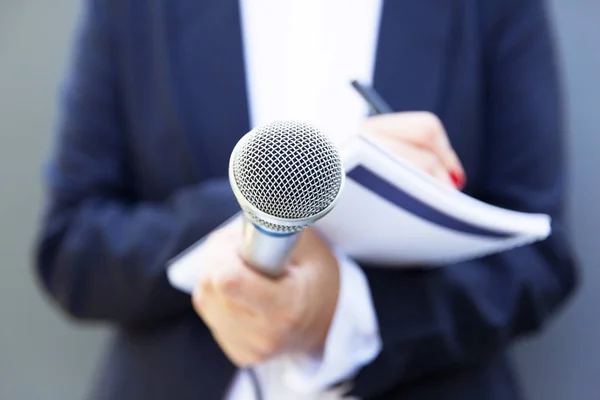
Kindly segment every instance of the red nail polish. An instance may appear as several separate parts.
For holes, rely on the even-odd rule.
[[[463,187],[465,179],[464,180],[464,175],[455,171],[450,171],[450,177],[454,185],[459,189]]]

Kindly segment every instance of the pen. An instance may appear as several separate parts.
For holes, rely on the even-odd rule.
[[[360,83],[356,80],[352,80],[351,84],[361,96],[367,103],[375,114],[382,114],[393,113],[394,111],[383,99],[375,90],[374,88],[366,86]]]
[[[370,107],[375,115],[380,114],[386,114],[393,113],[393,110],[374,89],[374,88],[363,85],[356,80],[352,80],[351,84],[366,102]],[[460,174],[460,175],[453,171],[449,171],[450,177],[455,186],[459,188],[464,186],[465,177]]]

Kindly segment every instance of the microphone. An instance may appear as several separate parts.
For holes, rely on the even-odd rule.
[[[283,272],[283,267],[302,230],[328,214],[333,208],[341,193],[345,178],[340,154],[331,139],[309,123],[291,120],[273,122],[256,127],[242,137],[233,149],[229,164],[229,181],[244,216],[241,256],[250,266],[272,277],[279,277]]]

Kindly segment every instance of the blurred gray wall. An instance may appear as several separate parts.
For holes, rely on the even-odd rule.
[[[55,117],[55,92],[65,66],[71,33],[75,23],[79,0],[42,1],[38,0],[0,0],[0,184],[2,189],[0,193],[0,400],[77,400],[82,399],[96,363],[104,332],[95,329],[76,327],[69,324],[47,305],[31,276],[30,250],[41,199],[40,168],[47,156]]]
[[[46,304],[30,275],[31,242],[41,204],[40,169],[48,153],[54,121],[56,90],[64,69],[79,4],[76,0],[43,1],[41,0],[0,1],[0,183],[3,189],[0,198],[0,372],[0,400],[31,400],[44,399],[81,400],[92,376],[106,332],[98,328],[73,326]],[[554,0],[554,9],[564,61],[570,115],[571,199],[570,213],[574,230],[574,241],[585,267],[583,286],[575,301],[551,324],[543,335],[518,346],[515,352],[524,385],[531,400],[597,400],[600,393],[600,270],[597,265],[600,260],[600,213],[596,210],[600,200],[600,162],[596,157],[600,144],[600,136],[596,133],[600,125],[600,3],[596,0]]]
[[[517,347],[515,354],[519,364],[523,382],[532,400],[600,400],[600,187],[600,2],[596,0],[553,0],[553,12],[559,35],[559,44],[562,50],[569,119],[570,198],[570,213],[574,245],[584,266],[582,287],[573,304],[555,321],[551,324],[542,336]]]

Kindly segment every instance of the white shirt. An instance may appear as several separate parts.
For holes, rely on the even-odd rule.
[[[328,134],[338,143],[357,132],[359,124],[368,111],[366,104],[351,88],[350,81],[356,79],[368,84],[372,81],[382,0],[240,0],[241,15],[251,120],[252,126],[279,119],[297,119],[312,123]],[[277,358],[255,368],[265,400],[324,399],[340,399],[344,393],[323,391],[333,384],[353,377],[362,366],[371,362],[381,350],[378,326],[368,283],[362,271],[354,262],[338,251],[337,256],[340,268],[340,291],[337,307],[322,356],[318,359],[309,357],[291,356]],[[228,395],[227,400],[256,400],[249,376],[243,371],[237,375]]]

